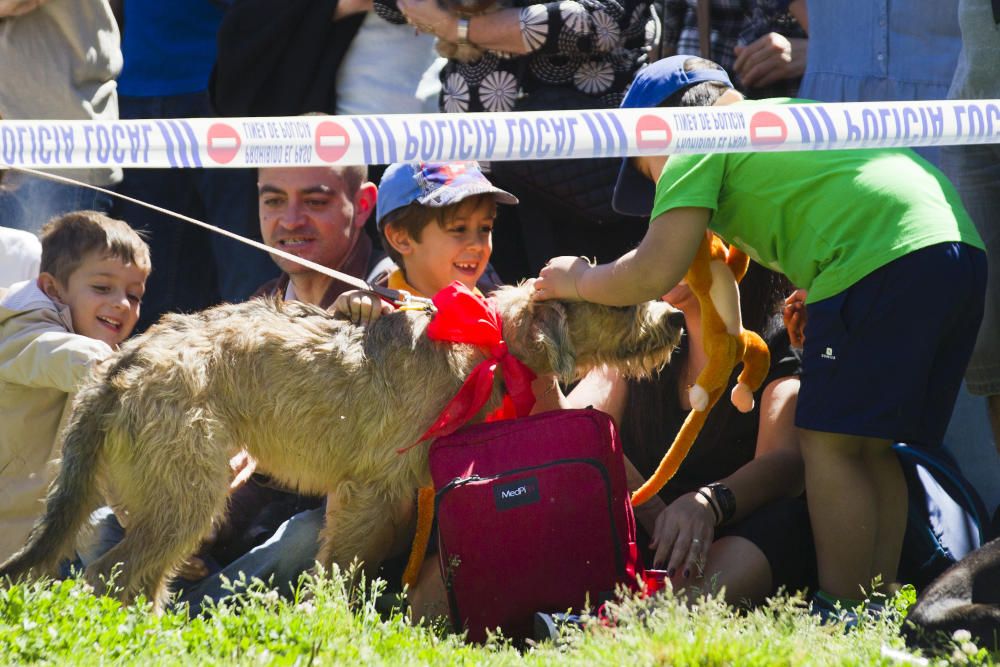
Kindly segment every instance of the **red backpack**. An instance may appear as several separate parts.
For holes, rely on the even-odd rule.
[[[452,624],[458,630],[467,629],[469,641],[485,641],[488,629],[502,628],[505,636],[518,640],[531,636],[534,613],[594,608],[612,596],[620,583],[634,588],[643,569],[637,553],[635,522],[627,490],[621,446],[613,419],[599,410],[585,409],[552,411],[525,418],[477,424],[436,440],[429,450],[430,468],[436,492],[435,513],[438,525],[439,562],[448,594]]]

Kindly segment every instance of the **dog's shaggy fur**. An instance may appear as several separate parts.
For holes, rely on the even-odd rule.
[[[1000,650],[1000,539],[995,539],[968,555],[943,573],[922,592],[913,608],[908,613],[903,631],[909,644],[935,648],[947,646],[953,633],[960,629],[968,630],[978,646],[994,651]]]
[[[193,551],[225,508],[230,474],[228,459],[243,447],[258,461],[258,469],[293,489],[312,494],[329,494],[318,561],[346,566],[357,556],[371,572],[387,555],[394,537],[393,513],[429,479],[426,444],[398,453],[418,440],[484,356],[473,346],[435,343],[423,335],[431,314],[424,312],[398,312],[381,318],[366,330],[309,305],[255,300],[188,315],[171,315],[120,350],[79,393],[63,442],[63,467],[49,491],[46,510],[23,549],[0,567],[0,577],[52,573],[103,492],[115,499],[127,527],[125,539],[87,569],[87,580],[97,586],[119,561],[123,567],[116,581],[126,601],[142,591],[159,609],[165,601],[166,584],[178,563]],[[566,380],[605,362],[632,377],[642,377],[665,364],[678,341],[683,320],[679,312],[660,302],[616,309],[589,303],[532,302],[530,285],[502,288],[494,296],[502,315],[509,350],[540,375],[554,372]],[[502,394],[499,378],[485,410],[498,408]]]

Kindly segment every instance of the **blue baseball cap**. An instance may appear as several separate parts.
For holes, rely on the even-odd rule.
[[[691,71],[684,71],[684,62],[695,56],[676,55],[655,62],[638,72],[619,108],[653,108],[678,91],[699,83],[715,81],[734,87],[727,73],[720,69],[702,69]],[[618,213],[635,216],[648,216],[652,209],[656,185],[633,167],[629,157],[624,157],[613,195],[612,206]]]
[[[385,216],[414,202],[431,207],[443,207],[458,203],[470,196],[481,194],[493,194],[498,203],[515,205],[519,203],[515,196],[493,185],[482,172],[476,161],[428,163],[394,163],[387,168],[380,180],[376,205],[376,223],[380,230]]]

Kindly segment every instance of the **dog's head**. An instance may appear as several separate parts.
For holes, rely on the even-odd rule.
[[[661,301],[649,302],[629,307],[610,307],[587,302],[535,301],[531,298],[533,288],[530,280],[517,286],[503,287],[492,294],[503,316],[505,338],[511,352],[538,373],[555,372],[563,382],[571,382],[598,365],[606,364],[619,370],[629,377],[645,377],[666,365],[679,341],[684,320],[681,312]]]

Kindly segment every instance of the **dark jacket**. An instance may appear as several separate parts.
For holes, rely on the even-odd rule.
[[[365,17],[363,12],[335,21],[331,20],[338,0],[236,0],[223,19],[218,34],[218,55],[209,86],[211,100],[216,113],[221,116],[274,116],[295,115],[315,111],[334,113],[336,106],[336,75],[345,54]]]

